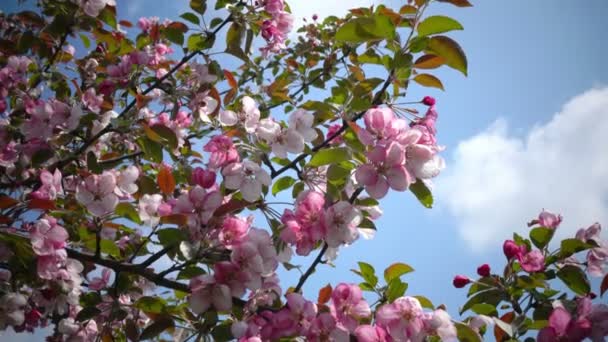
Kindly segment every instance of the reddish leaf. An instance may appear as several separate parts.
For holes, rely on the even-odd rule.
[[[504,331],[499,327],[495,324],[494,331],[494,335],[497,342],[505,340],[507,336],[506,335],[505,331]],[[515,317],[515,316],[514,312],[509,312],[500,317],[500,318],[503,322],[510,323],[512,322]]]
[[[332,288],[330,284],[327,284],[327,285],[319,290],[318,300],[318,304],[322,304],[326,303],[330,300],[332,291]]]
[[[420,57],[415,61],[414,66],[415,68],[422,69],[433,69],[439,67],[445,63],[445,59],[442,57],[430,54],[429,55],[425,55]]]
[[[171,195],[175,189],[176,183],[171,170],[169,167],[162,166],[160,170],[157,177],[158,184],[161,191],[166,195]]]
[[[442,82],[436,77],[432,75],[428,74],[420,74],[416,76],[415,76],[413,80],[419,84],[428,87],[432,87],[444,90],[444,88]]]
[[[168,25],[167,28],[178,30],[184,33],[188,31],[188,26],[181,22],[179,22],[175,21]]]
[[[129,27],[129,28],[133,26],[133,25],[130,21],[124,20],[120,20],[119,23],[120,25],[125,27]]]
[[[180,226],[184,226],[187,222],[187,216],[186,216],[182,214],[174,214],[170,215],[161,217],[160,222],[164,224],[174,224]]]
[[[473,5],[467,0],[438,0],[441,2],[445,2],[450,3],[458,7],[472,7]]]
[[[604,296],[603,295],[607,290],[608,292],[608,274],[607,274],[602,281],[602,282],[600,286],[600,296]]]
[[[0,209],[4,209],[9,208],[15,205],[19,202],[11,197],[4,195],[0,195]]]
[[[7,225],[12,223],[13,221],[10,217],[4,216],[0,216],[0,224],[7,224]]]
[[[28,207],[31,209],[52,210],[56,208],[55,205],[54,201],[50,200],[32,198],[28,204]]]
[[[238,84],[233,74],[229,71],[225,69],[223,71],[225,77],[228,82],[229,86],[233,89],[237,89],[238,85]]]
[[[241,200],[237,200],[233,199],[232,200],[216,209],[214,213],[214,216],[221,216],[239,210],[243,209],[249,205],[251,204],[249,203]]]

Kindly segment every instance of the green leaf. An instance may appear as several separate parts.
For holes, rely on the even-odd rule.
[[[180,29],[173,27],[168,27],[164,30],[164,34],[167,39],[172,42],[178,45],[183,45],[184,41],[184,34]]]
[[[454,30],[463,30],[462,25],[457,21],[449,17],[445,16],[429,16],[418,25],[417,29],[420,36],[425,36],[442,33]]]
[[[401,277],[403,275],[414,271],[414,269],[410,266],[406,264],[402,263],[394,263],[384,270],[384,278],[387,283],[393,280],[393,279]]]
[[[430,74],[419,74],[415,76],[413,80],[417,83],[423,86],[428,87],[432,87],[437,88],[443,90],[445,90],[443,85],[440,79]]]
[[[590,291],[590,286],[589,281],[583,271],[579,267],[571,265],[566,265],[560,269],[557,273],[557,277],[563,281],[571,290],[577,294],[582,296],[587,295]]]
[[[133,307],[137,308],[147,313],[160,314],[164,309],[167,304],[165,300],[159,297],[145,296],[138,299],[133,305]]]
[[[344,147],[337,147],[339,148],[322,149],[315,153],[308,164],[309,166],[314,167],[318,167],[324,165],[333,164],[349,160],[351,155],[349,149]]]
[[[109,256],[116,257],[114,258],[120,257],[120,250],[114,241],[105,239],[101,239],[100,245],[101,253],[111,255]],[[94,239],[90,240],[94,242]]]
[[[561,241],[561,246],[559,256],[561,259],[566,258],[572,255],[577,253],[595,247],[592,245],[584,242],[580,240],[575,238],[567,239]]]
[[[473,305],[481,303],[484,303],[496,306],[503,298],[504,295],[502,291],[494,289],[483,291],[477,293],[471,297],[469,299],[463,306],[460,310],[460,314],[461,314],[472,308]]]
[[[200,275],[205,274],[205,272],[202,268],[194,266],[189,266],[184,269],[178,273],[177,278],[177,280],[184,280],[182,279],[188,280],[192,278]]]
[[[177,245],[182,241],[186,240],[186,236],[181,230],[177,229],[167,228],[169,229],[162,229],[157,232],[158,239],[162,245],[166,247],[172,245]]]
[[[506,333],[509,337],[513,336],[513,328],[511,325],[511,324],[505,322],[498,318],[494,317],[493,318],[493,319],[497,327],[498,327]]]
[[[432,208],[434,200],[431,192],[423,181],[418,178],[415,183],[414,183],[409,186],[409,190],[413,193],[422,205],[427,208]]]
[[[198,13],[202,15],[203,14],[205,13],[206,9],[206,0],[191,0],[190,3],[190,8],[191,8]]]
[[[362,42],[379,40],[384,39],[393,39],[395,35],[395,28],[392,22],[387,16],[378,15],[373,17],[365,17],[352,19],[340,27],[336,32],[335,39],[339,42],[361,43]]]
[[[197,15],[193,13],[189,12],[186,12],[179,16],[182,18],[196,25],[200,25],[200,21]]]
[[[285,176],[281,178],[280,178],[273,184],[272,189],[272,194],[275,195],[280,192],[287,189],[297,182],[296,181],[296,180],[289,176]]]
[[[144,340],[153,338],[159,335],[167,329],[174,327],[174,323],[173,319],[167,316],[164,316],[154,321],[143,330],[140,336],[140,340]]]
[[[358,262],[359,267],[360,269],[360,273],[364,280],[368,283],[373,287],[375,287],[376,286],[378,282],[378,278],[375,274],[375,270],[372,265],[369,264],[364,262]]]
[[[93,151],[89,151],[87,154],[87,168],[94,173],[98,174],[102,173],[102,168],[99,164],[97,160],[97,157]]]
[[[427,49],[434,54],[443,57],[445,60],[445,64],[461,72],[466,76],[467,74],[467,59],[465,54],[459,44],[450,38],[443,36],[436,36],[429,39]]]
[[[482,340],[478,333],[477,333],[471,328],[466,324],[460,323],[455,323],[455,328],[456,326],[458,340],[462,342],[482,342]]]
[[[230,341],[234,339],[231,332],[231,328],[230,324],[221,324],[216,326],[215,326],[211,332],[212,337],[213,335],[213,340],[217,342],[225,342]]]
[[[538,227],[530,230],[530,238],[532,242],[537,248],[542,249],[549,243],[553,236],[554,230],[550,228],[544,227]]]
[[[484,303],[477,303],[479,304],[475,304],[471,307],[471,311],[472,311],[477,314],[491,316],[497,316],[498,314],[496,307],[492,305]]]
[[[86,321],[100,314],[102,312],[98,308],[94,306],[89,306],[91,307],[86,307],[79,311],[76,317],[76,321],[81,322]]]
[[[172,150],[176,149],[178,145],[178,140],[176,135],[174,131],[168,127],[163,125],[156,125],[149,127],[157,134],[162,138],[159,142],[168,145],[169,149]]]
[[[394,279],[388,283],[388,287],[386,291],[386,296],[389,302],[393,302],[396,299],[403,296],[408,288],[408,284],[404,282],[403,282],[398,278]]]
[[[235,21],[230,27],[227,33],[226,38],[226,52],[235,56],[247,62],[248,58],[244,51],[242,47],[243,40],[245,36],[245,27]]]
[[[142,222],[136,209],[129,203],[123,202],[124,203],[120,203],[116,206],[115,211],[116,215],[122,217],[126,218],[137,224],[141,224]]]
[[[155,163],[159,163],[163,161],[163,157],[162,146],[146,137],[143,136],[136,139],[136,141],[144,154],[144,158]]]
[[[418,300],[423,308],[432,309],[434,309],[434,306],[432,302],[427,298],[423,296],[412,296]]]

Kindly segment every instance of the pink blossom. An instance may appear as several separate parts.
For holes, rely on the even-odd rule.
[[[306,300],[299,293],[290,293],[286,295],[287,302],[286,307],[274,315],[272,322],[275,333],[274,337],[280,337],[297,336],[306,333],[310,328],[317,314],[317,307],[311,302]]]
[[[357,228],[363,219],[360,211],[348,202],[344,201],[340,201],[331,206],[327,211],[325,216],[326,236],[326,241],[329,246],[333,248],[338,247],[343,244],[350,244],[358,238],[358,232]]]
[[[212,188],[215,184],[216,177],[216,173],[212,171],[204,169],[200,167],[196,167],[192,172],[191,181],[195,184],[200,186],[206,189]]]
[[[331,296],[332,304],[330,308],[332,313],[336,316],[337,321],[352,333],[355,331],[361,320],[369,318],[371,315],[371,310],[367,302],[363,299],[362,292],[358,285],[354,284],[339,283],[334,289]]]
[[[458,341],[457,336],[457,332],[455,327],[449,315],[446,311],[440,309],[430,313],[425,313],[423,317],[423,321],[424,329],[426,335],[437,336],[441,337],[441,341],[449,342],[450,341],[454,342]]]
[[[31,194],[34,198],[48,200],[55,200],[59,194],[63,194],[63,190],[61,181],[62,177],[61,172],[56,168],[53,174],[46,170],[41,171],[40,176],[40,180],[42,184],[36,191]]]
[[[506,240],[503,244],[503,251],[505,255],[509,260],[515,257],[519,258],[522,254],[526,252],[526,247],[517,245],[514,241],[510,240]]]
[[[115,0],[80,0],[80,5],[83,11],[88,15],[92,17],[97,17],[100,13],[105,7],[107,5],[116,6]]]
[[[78,185],[76,191],[76,199],[89,210],[90,213],[98,217],[112,212],[118,203],[119,199],[114,192],[116,187],[116,179],[113,173],[105,171],[100,175],[91,175]]]
[[[200,120],[206,123],[211,123],[210,115],[214,113],[217,109],[219,105],[218,101],[212,97],[208,95],[208,92],[202,92],[195,95],[194,99],[191,100],[189,107],[193,109],[193,111],[197,112]]]
[[[343,125],[339,124],[334,124],[329,126],[327,131],[326,138],[327,139],[335,135],[339,132]],[[338,135],[331,140],[330,144],[335,145],[339,145],[345,142],[341,135]]]
[[[391,143],[386,147],[379,145],[375,146],[374,149],[367,154],[368,159],[370,163],[362,165],[358,167],[355,174],[357,182],[363,185],[370,196],[377,199],[383,198],[387,194],[389,187],[397,191],[405,191],[413,180],[404,165],[405,159],[405,152],[402,146],[396,143]]]
[[[538,250],[534,250],[525,254],[517,256],[522,268],[525,271],[529,273],[538,272],[543,270],[545,266],[545,262],[543,253]]]
[[[305,142],[304,138],[299,132],[292,128],[284,128],[278,123],[272,119],[262,119],[259,124],[256,130],[256,135],[270,145],[274,154],[280,158],[287,158],[287,152],[296,154],[300,153],[304,150]]]
[[[588,318],[591,322],[592,328],[589,336],[593,342],[598,342],[605,341],[605,337],[608,336],[608,305],[604,304],[595,304],[591,309],[588,315]]]
[[[541,226],[553,229],[556,229],[562,221],[562,216],[551,213],[547,211],[543,210],[539,215],[538,218],[538,222]]]
[[[277,13],[283,11],[284,7],[284,5],[283,0],[265,0],[264,3],[265,9],[267,12],[272,14]]]
[[[250,227],[254,217],[250,216],[246,220],[236,216],[228,216],[224,218],[219,235],[219,239],[221,243],[225,246],[229,248],[243,241]]]
[[[191,279],[190,282],[189,287],[192,293],[189,298],[190,307],[194,313],[198,314],[206,312],[211,306],[218,311],[226,311],[231,309],[232,305],[232,299],[230,289],[227,285],[217,283],[212,275],[205,274]]]
[[[138,187],[135,183],[139,176],[139,170],[137,166],[131,165],[116,174],[116,183],[115,194],[122,198],[129,198],[132,194],[137,193]]]
[[[25,315],[24,311],[27,303],[27,298],[21,294],[16,292],[6,292],[0,299],[0,329],[6,329],[6,326],[11,326],[16,327],[22,325],[25,319]]]
[[[109,283],[111,274],[111,270],[105,267],[102,271],[101,277],[96,277],[92,279],[89,283],[89,289],[96,291],[99,291],[105,288]]]
[[[248,96],[244,96],[241,100],[241,110],[237,112],[226,110],[220,112],[219,119],[220,123],[225,126],[234,126],[238,124],[239,127],[244,127],[247,133],[254,133],[258,125],[260,114],[258,107],[254,100]]]
[[[46,216],[37,221],[33,227],[32,231],[30,233],[30,237],[34,253],[39,256],[51,255],[55,255],[57,250],[65,248],[69,235],[65,228],[59,225],[56,219],[50,216]]]
[[[377,326],[367,325],[360,325],[355,331],[355,336],[359,342],[383,342],[387,341],[387,334],[385,330],[381,327],[376,325]]]
[[[330,341],[349,341],[349,332],[345,328],[338,324],[335,317],[330,312],[323,312],[318,315],[312,323],[311,327],[307,333],[306,336],[309,341],[319,342]]]
[[[318,135],[317,131],[313,128],[314,122],[314,116],[310,113],[302,109],[298,109],[290,115],[288,122],[288,127],[293,129],[301,135],[305,142],[311,142],[316,139]]]
[[[206,224],[213,215],[214,211],[221,206],[223,197],[219,192],[214,190],[208,191],[197,185],[189,191],[184,193],[178,197],[173,210],[176,213],[186,214],[189,215],[189,226],[197,227],[201,224]]]
[[[147,17],[142,17],[138,19],[137,25],[141,30],[146,32],[150,30],[151,29],[153,25],[158,24],[160,18],[156,17],[152,17],[146,18]]]
[[[231,296],[236,297],[240,297],[244,295],[249,282],[253,276],[240,268],[240,265],[229,261],[222,261],[215,264],[213,269],[214,271],[214,278],[217,283],[227,285],[230,290]]]
[[[578,319],[573,319],[570,313],[564,307],[556,307],[551,314],[549,318],[549,322],[548,326],[540,330],[537,338],[539,342],[549,342],[558,341],[565,337],[570,341],[581,341],[589,335],[591,327],[589,321],[586,317],[586,313],[583,315],[579,315]]]
[[[407,296],[398,298],[392,303],[381,306],[376,313],[376,321],[378,325],[384,328],[393,340],[400,341],[405,341],[412,338],[418,337],[421,333],[423,329],[423,311],[422,307],[417,299],[412,297]]]
[[[138,208],[138,212],[141,219],[145,225],[153,227],[157,225],[160,221],[158,211],[163,199],[162,195],[158,194],[144,194],[139,200]]]
[[[88,109],[97,114],[100,112],[102,103],[103,103],[103,95],[96,95],[96,92],[94,88],[89,88],[83,93],[82,97],[82,101],[83,103]]]
[[[244,199],[249,202],[254,202],[258,200],[262,191],[262,186],[269,186],[271,182],[270,175],[257,164],[247,160],[241,163],[233,163],[225,167],[222,171],[226,188],[233,190],[240,190],[241,193]]]
[[[318,241],[322,240],[325,234],[324,208],[325,202],[323,194],[315,191],[306,191],[299,194],[295,204],[296,207],[295,212],[286,209],[281,219],[285,227],[281,232],[280,236],[283,241],[292,245],[296,245],[296,253],[300,255],[308,255],[315,246]]]
[[[208,163],[208,167],[212,170],[215,170],[226,166],[231,163],[235,163],[239,161],[239,157],[238,152],[234,146],[231,139],[227,136],[223,135],[217,135],[212,138],[204,147],[204,151],[209,152],[211,155]]]
[[[360,141],[367,145],[373,145],[377,143],[384,144],[397,138],[400,132],[407,126],[404,120],[398,119],[390,108],[386,107],[379,107],[370,109],[364,114],[364,121],[366,126],[365,130],[360,130],[358,134]]]

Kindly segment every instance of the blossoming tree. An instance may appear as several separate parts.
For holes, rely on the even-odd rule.
[[[352,279],[322,288],[317,295],[301,291],[315,269],[370,230],[381,213],[379,202],[390,190],[410,193],[427,208],[434,203],[428,184],[444,167],[435,127],[438,116],[433,97],[404,102],[410,83],[444,89],[441,81],[427,70],[446,66],[467,74],[467,60],[460,46],[444,33],[463,27],[451,17],[423,15],[431,1],[415,0],[393,9],[383,5],[353,9],[343,18],[310,19],[297,33],[292,33],[293,18],[284,0],[218,0],[208,6],[206,0],[194,0],[178,21],[140,18],[136,24],[117,18],[114,0],[39,0],[37,11],[0,14],[0,328],[24,333],[49,326],[49,341],[136,341],[149,339],[258,341],[292,339],[319,341],[402,341],[445,340],[480,341],[492,324],[497,341],[537,336],[544,341],[602,340],[608,333],[608,306],[591,302],[595,295],[585,272],[602,278],[599,296],[608,288],[604,267],[608,257],[608,247],[601,240],[599,223],[583,230],[551,252],[548,245],[562,218],[545,211],[533,222],[529,240],[517,235],[503,246],[508,262],[503,274],[493,274],[487,265],[478,267],[479,280],[456,276],[455,287],[470,285],[469,298],[460,311],[473,313],[458,320],[423,296],[406,295],[407,284],[400,278],[413,270],[408,264],[395,263],[384,270],[382,283],[371,265],[361,262]],[[313,256],[296,284],[282,284],[277,275],[278,267],[290,268],[291,255]],[[437,0],[436,6],[470,7],[468,0]],[[290,194],[293,202],[272,201],[279,193]],[[253,227],[253,214],[265,220],[266,227]],[[577,261],[576,253],[587,253],[585,262]],[[569,290],[553,290],[560,280]]]

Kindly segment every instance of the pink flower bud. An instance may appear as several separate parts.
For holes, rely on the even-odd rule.
[[[506,240],[503,245],[503,251],[505,255],[509,260],[521,254],[521,250],[520,248],[514,241],[510,240]]]
[[[317,14],[313,14],[312,19],[316,21],[318,19],[318,15]]]
[[[158,206],[157,212],[160,217],[170,215],[172,212],[172,207],[170,204],[166,203],[163,203]]]
[[[487,264],[483,264],[477,268],[477,274],[483,277],[487,277],[490,276],[491,272],[490,266]]]
[[[423,104],[428,106],[432,106],[435,105],[436,101],[435,98],[434,98],[430,96],[425,96],[422,101]]]
[[[453,283],[454,287],[458,288],[462,288],[471,282],[471,280],[467,277],[462,275],[458,275],[454,277]]]
[[[192,175],[192,183],[196,184],[206,189],[212,187],[215,183],[216,178],[216,174],[212,171],[206,170],[200,167],[198,167],[193,170]]]

